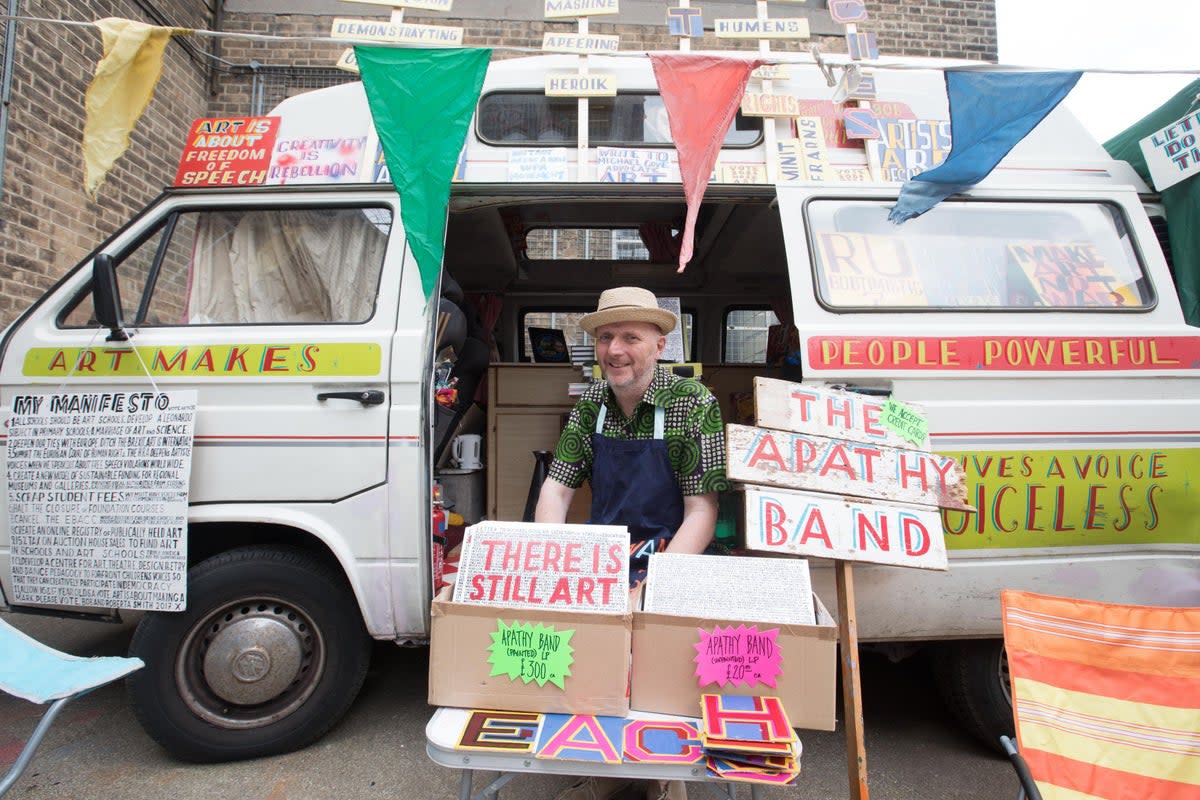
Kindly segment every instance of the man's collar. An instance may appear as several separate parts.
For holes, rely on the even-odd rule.
[[[662,391],[671,384],[671,373],[662,366],[656,366],[650,383],[637,404],[639,407],[642,403],[665,408],[669,403],[671,393]],[[608,404],[614,408],[621,408],[611,387],[606,385],[607,389],[605,397]]]

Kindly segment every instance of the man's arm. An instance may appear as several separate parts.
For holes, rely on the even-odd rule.
[[[546,477],[541,487],[535,511],[535,522],[542,523],[561,523],[565,522],[570,505],[576,490],[550,477]]]
[[[702,553],[713,539],[718,512],[718,494],[714,492],[700,495],[684,495],[683,500],[683,520],[676,534],[670,541],[666,552],[679,553]]]

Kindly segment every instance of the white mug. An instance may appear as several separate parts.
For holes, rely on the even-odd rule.
[[[452,443],[451,452],[452,460],[459,469],[470,470],[478,469],[482,466],[481,459],[481,450],[482,436],[477,434],[464,434],[456,437]]]

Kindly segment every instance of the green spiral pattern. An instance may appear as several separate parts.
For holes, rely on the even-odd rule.
[[[688,475],[694,472],[701,464],[701,452],[699,444],[690,438],[675,436],[668,436],[667,440],[668,456],[677,473],[681,475]]]
[[[683,379],[673,384],[670,388],[672,396],[676,398],[687,397],[692,397],[702,395],[706,390],[696,379]]]
[[[702,477],[699,485],[701,494],[713,492],[718,492],[729,491],[732,487],[726,476],[726,472],[724,467],[715,467],[706,471]]]
[[[577,463],[583,459],[585,452],[585,435],[580,430],[568,427],[561,436],[554,456],[559,460],[568,463]]]
[[[723,429],[723,421],[720,408],[716,402],[712,402],[703,408],[703,416],[700,421],[699,426],[701,433],[705,435],[709,435],[720,433]]]

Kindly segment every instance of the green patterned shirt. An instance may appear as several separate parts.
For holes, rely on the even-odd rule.
[[[678,377],[665,368],[657,367],[650,384],[635,409],[632,418],[626,417],[605,380],[593,384],[583,394],[574,407],[558,444],[548,476],[571,488],[579,488],[591,475],[594,456],[591,441],[601,404],[608,406],[602,434],[611,438],[631,440],[649,440],[654,438],[654,416],[656,407],[665,407],[664,434],[670,462],[683,495],[696,495],[728,490],[731,486],[726,478],[724,428],[720,407],[711,392],[696,379]]]

